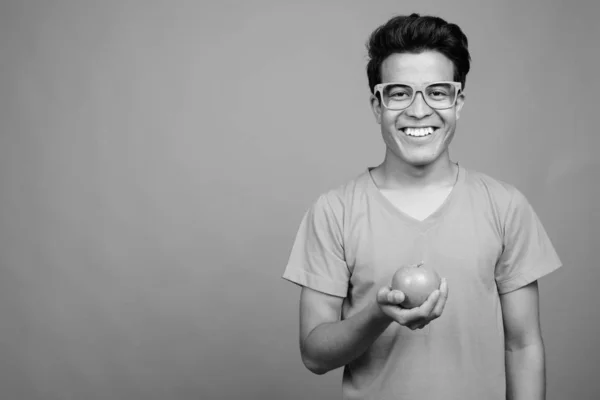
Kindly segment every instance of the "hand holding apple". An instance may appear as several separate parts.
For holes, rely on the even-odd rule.
[[[392,279],[391,289],[403,292],[405,296],[405,300],[401,303],[401,307],[409,309],[421,306],[436,289],[440,289],[441,279],[438,273],[432,268],[425,266],[423,262],[414,265],[402,266],[397,270]]]
[[[396,284],[392,278],[392,286],[384,287],[379,290],[377,294],[377,302],[381,311],[388,317],[402,325],[407,327],[412,330],[421,329],[437,318],[441,315],[445,306],[448,295],[448,286],[445,279],[439,279],[439,275],[435,274],[430,274],[432,271],[408,270],[419,275],[424,271],[428,278],[425,282],[429,282],[429,278],[433,279],[433,283],[434,288],[429,295],[424,296],[425,300],[420,305],[409,308],[406,307],[414,304],[405,302],[409,298],[404,292],[393,287],[402,287],[410,294],[418,293],[423,291],[427,292],[429,290],[427,285],[421,286],[420,282],[415,286],[420,287],[420,291],[415,289],[413,285],[407,284],[407,280],[398,278],[404,277],[406,272],[403,268],[413,268],[420,269],[424,263],[418,264],[400,268],[401,272],[397,272]],[[419,299],[414,301],[419,304]],[[437,287],[434,282],[438,282]]]

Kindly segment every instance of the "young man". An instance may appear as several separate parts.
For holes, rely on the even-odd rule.
[[[343,395],[344,399],[498,400],[503,399],[545,399],[545,359],[538,312],[538,279],[562,265],[543,227],[524,195],[511,185],[452,162],[448,151],[465,98],[464,89],[470,61],[466,38],[460,28],[439,18],[415,15],[395,17],[372,33],[368,46],[370,59],[367,69],[371,93],[371,106],[386,146],[385,158],[379,166],[371,167],[347,183],[320,195],[304,215],[283,278],[302,286],[300,304],[300,345],[302,360],[309,370],[319,375],[343,366]],[[419,308],[403,309],[404,294],[390,289],[391,277],[400,266],[422,262],[444,277],[440,286]]]

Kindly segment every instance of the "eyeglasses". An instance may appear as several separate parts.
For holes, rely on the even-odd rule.
[[[406,83],[394,82],[383,83],[379,84],[374,87],[374,93],[379,95],[384,107],[390,110],[403,110],[409,107],[413,102],[417,94],[421,91],[424,100],[429,107],[439,110],[453,107],[462,88],[461,82],[441,81],[418,85],[414,85]]]

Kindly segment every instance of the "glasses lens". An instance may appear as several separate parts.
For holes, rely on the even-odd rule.
[[[455,86],[449,83],[434,83],[427,86],[424,90],[424,98],[426,102],[431,108],[438,109],[443,109],[451,107],[455,101],[457,93]],[[394,83],[385,86],[382,91],[383,102],[386,107],[393,110],[401,110],[410,106],[413,100],[414,92],[412,87],[407,85]]]
[[[449,83],[435,83],[428,86],[425,90],[425,97],[426,101],[430,107],[438,109],[451,107],[454,103],[457,94],[455,86]]]
[[[413,91],[411,87],[406,85],[400,84],[391,84],[387,85],[383,88],[382,95],[384,104],[388,109],[398,110],[406,108],[411,104],[413,95]]]

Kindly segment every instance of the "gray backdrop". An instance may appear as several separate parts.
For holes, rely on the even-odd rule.
[[[469,36],[473,62],[466,88],[467,97],[450,156],[461,163],[517,185],[533,203],[566,267],[541,281],[541,310],[548,365],[548,399],[595,399],[600,390],[597,367],[600,363],[598,295],[599,269],[591,247],[598,247],[598,135],[596,123],[600,96],[597,1],[366,1],[142,1],[2,1],[0,5],[0,397],[4,399],[292,399],[339,398],[341,369],[321,377],[310,374],[302,365],[298,348],[298,288],[280,279],[302,214],[318,194],[381,162],[385,150],[369,107],[364,44],[370,31],[396,13],[434,13],[459,24]]]

